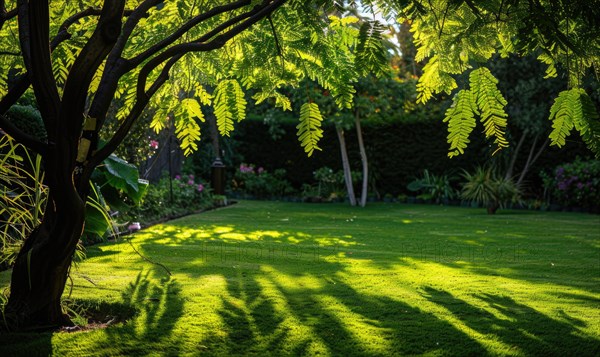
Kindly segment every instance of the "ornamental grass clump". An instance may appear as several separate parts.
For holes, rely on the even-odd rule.
[[[495,214],[499,208],[504,208],[507,203],[512,202],[518,202],[520,197],[520,189],[512,179],[497,175],[496,171],[491,168],[478,167],[473,174],[464,171],[463,176],[466,181],[463,186],[461,193],[462,198],[486,207],[488,214]]]

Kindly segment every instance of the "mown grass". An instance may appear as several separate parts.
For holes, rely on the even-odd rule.
[[[129,242],[108,243],[88,248],[88,259],[74,269],[72,298],[90,304],[104,304],[116,311],[132,305],[137,313],[129,321],[101,329],[72,333],[0,335],[0,355],[259,355],[357,355],[481,355],[600,356],[600,216],[588,214],[516,211],[504,211],[489,217],[483,210],[419,205],[372,204],[363,210],[339,204],[318,205],[264,202],[242,202],[234,206],[184,218],[138,232]],[[147,257],[166,266],[173,273],[170,277],[161,266],[149,263],[134,253],[134,247]],[[0,286],[8,285],[9,273],[0,274]]]

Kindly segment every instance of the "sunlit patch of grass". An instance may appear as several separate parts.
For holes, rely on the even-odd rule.
[[[105,355],[420,355],[600,355],[600,220],[597,215],[506,211],[492,217],[479,210],[431,206],[374,204],[362,209],[334,204],[314,205],[265,202],[243,202],[227,208],[180,219],[143,230],[127,240],[88,248],[88,259],[73,271],[73,299],[131,306],[137,312],[129,321],[98,330],[68,334],[0,336],[0,351],[4,354]],[[163,269],[137,256],[134,248],[151,260],[166,265],[173,274],[170,278]],[[0,282],[8,284],[8,273],[1,273]]]

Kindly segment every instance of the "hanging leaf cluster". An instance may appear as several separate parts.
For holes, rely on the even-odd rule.
[[[484,127],[486,138],[493,138],[497,151],[508,146],[508,142],[505,137],[505,132],[508,114],[503,110],[507,103],[497,86],[498,81],[487,68],[481,67],[471,72],[469,78],[470,89],[463,89],[456,94],[452,106],[447,110],[444,122],[448,122],[448,142],[450,146],[449,158],[463,153],[469,142],[468,137],[476,125],[476,117],[479,117]]]
[[[417,85],[419,102],[424,103],[440,93],[450,94],[459,87],[456,81],[456,76],[477,67],[495,55],[505,57],[512,54],[523,55],[532,54],[547,66],[546,78],[557,76],[559,66],[565,70],[569,89],[558,96],[549,116],[554,129],[550,137],[553,145],[562,146],[573,128],[578,131],[590,149],[600,158],[600,140],[597,133],[600,125],[597,110],[584,90],[584,77],[591,74],[598,78],[600,61],[600,8],[593,2],[582,0],[569,1],[565,0],[515,1],[495,0],[469,1],[461,0],[432,0],[428,1],[395,1],[390,4],[401,20],[410,22],[417,51],[416,60],[426,62]],[[489,73],[474,70],[469,80],[470,94],[460,89],[454,100],[454,104],[445,115],[450,127],[450,157],[463,152],[468,142],[468,134],[472,130],[474,118],[480,113],[486,137],[493,137],[498,150],[505,147],[504,130],[507,118],[502,108],[506,103],[496,90]],[[368,0],[364,4],[385,7],[384,1]]]

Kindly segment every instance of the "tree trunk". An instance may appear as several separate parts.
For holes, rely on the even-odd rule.
[[[518,179],[516,183],[517,187],[520,187],[523,181],[530,169],[535,163],[539,158],[548,145],[550,139],[547,137],[545,141],[542,144],[537,151],[535,155],[533,154],[539,137],[539,133],[535,138],[533,143],[530,149],[530,154],[529,152],[528,158],[524,167],[520,174]]]
[[[36,228],[26,240],[17,258],[12,272],[10,297],[5,309],[5,314],[10,329],[47,329],[60,326],[71,325],[70,320],[62,313],[61,304],[61,297],[64,290],[71,262],[84,225],[84,204],[75,191],[73,186],[70,196],[62,196],[52,195],[47,205],[43,220],[40,226]]]
[[[491,202],[493,203],[489,203],[487,207],[487,213],[491,215],[495,214],[499,208],[499,204],[496,202]]]
[[[41,224],[26,239],[18,255],[12,272],[10,297],[5,308],[5,316],[10,330],[49,329],[60,326],[71,325],[70,319],[61,312],[61,297],[65,287],[73,255],[83,230],[85,219],[85,198],[89,190],[89,177],[73,174],[82,170],[76,170],[74,150],[63,137],[48,153],[44,162],[46,173],[46,183],[49,188],[49,195]]]
[[[336,124],[336,131],[338,138],[339,142],[343,168],[345,182],[350,205],[355,206],[357,204],[352,181],[351,173],[345,140],[343,128],[339,125]]]
[[[513,179],[512,178],[516,161],[518,157],[519,152],[527,136],[528,131],[526,129],[521,136],[521,137],[515,149],[505,175],[505,180]]]
[[[362,134],[362,130],[360,122],[359,112],[356,109],[355,114],[355,123],[360,153],[362,166],[362,186],[360,206],[365,208],[366,204],[368,191],[368,162]]]

